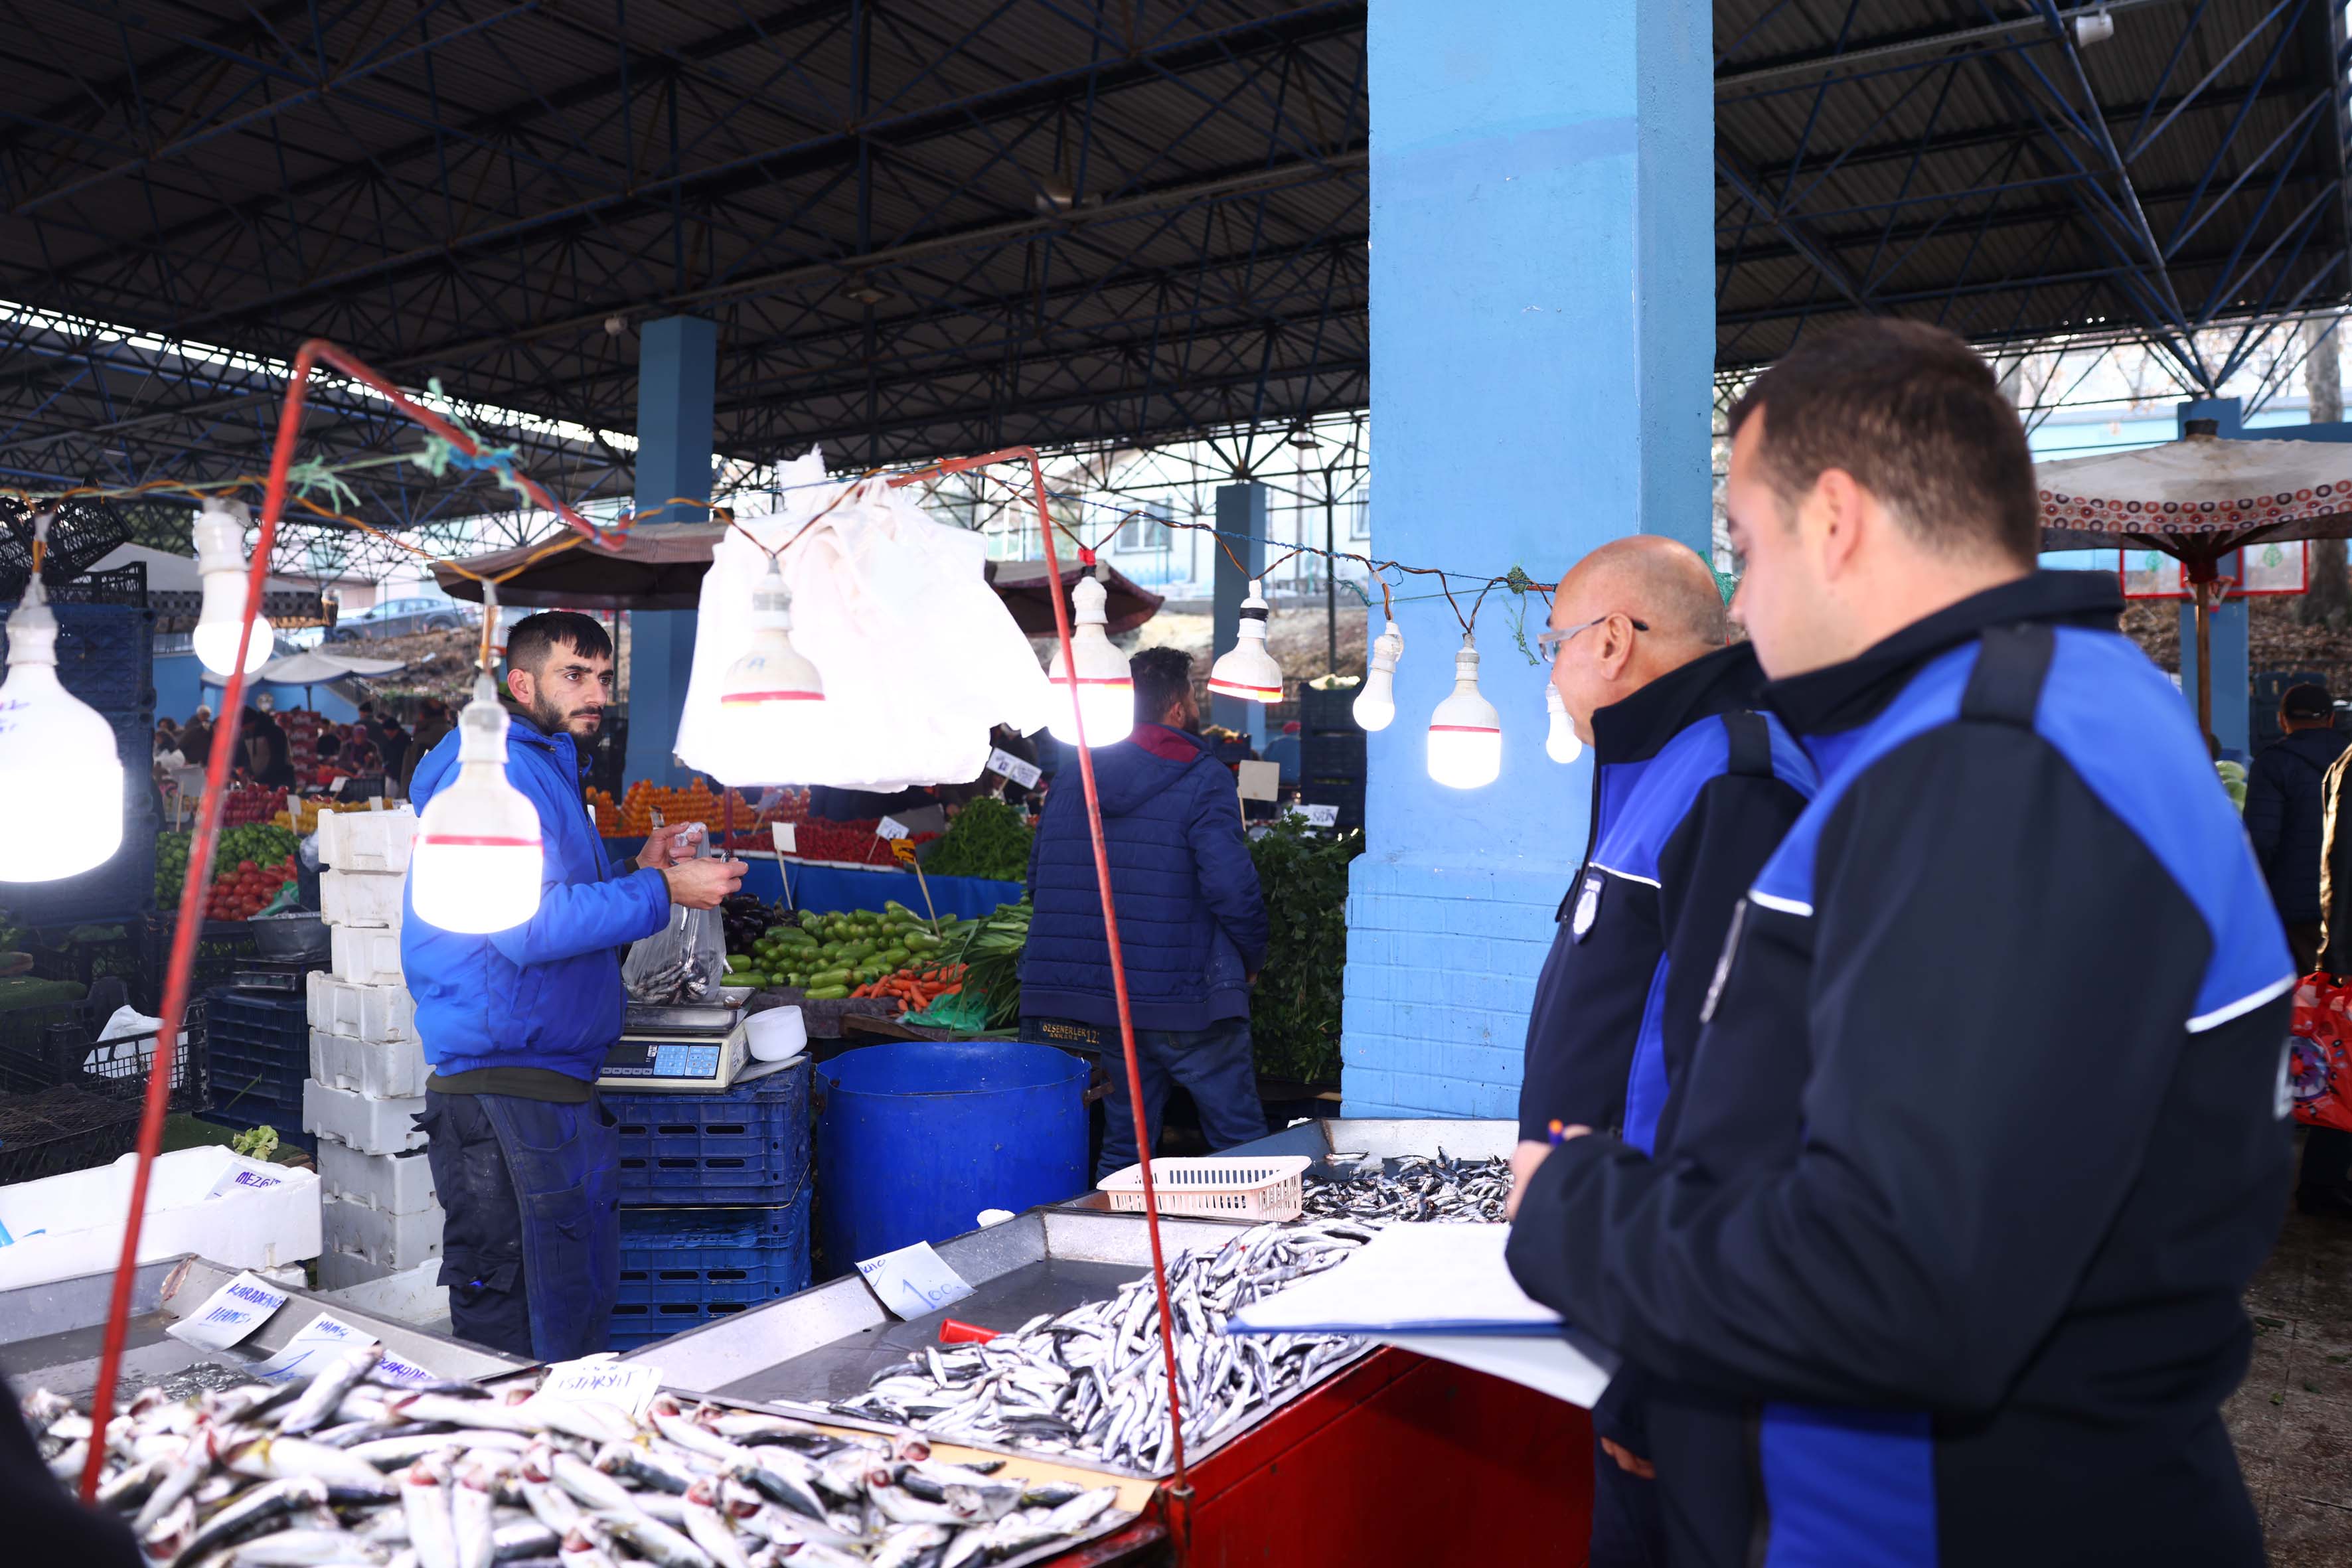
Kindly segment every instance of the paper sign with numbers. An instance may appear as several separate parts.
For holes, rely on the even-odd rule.
[[[907,837],[908,829],[892,817],[883,817],[878,824],[876,830],[877,837],[892,840]]]
[[[1042,770],[1036,765],[1013,756],[1000,749],[993,749],[986,764],[986,771],[1000,774],[1017,785],[1026,788],[1034,787],[1042,778]]]
[[[1286,808],[1286,816],[1304,819],[1311,826],[1321,827],[1337,826],[1338,806],[1330,805],[1296,804]]]

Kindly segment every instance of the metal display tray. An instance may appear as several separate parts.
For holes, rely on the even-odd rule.
[[[722,1004],[689,1004],[669,1005],[631,1002],[625,1005],[624,1034],[656,1033],[727,1035],[741,1021],[740,1003]]]
[[[936,1252],[976,1291],[942,1310],[902,1321],[889,1315],[856,1273],[633,1351],[621,1359],[655,1365],[665,1384],[683,1391],[750,1404],[846,1428],[889,1432],[895,1427],[843,1416],[824,1408],[830,1402],[863,1393],[877,1372],[939,1341],[940,1325],[949,1319],[992,1329],[1013,1330],[1040,1313],[1055,1313],[1115,1295],[1120,1286],[1150,1270],[1149,1236],[1139,1216],[1042,1208],[936,1245]],[[1160,1232],[1170,1258],[1187,1248],[1215,1248],[1232,1239],[1235,1228],[1228,1223],[1162,1216]],[[979,1451],[1122,1478],[1162,1476],[1087,1458],[1026,1447],[974,1444]],[[1187,1460],[1196,1460],[1244,1436],[1280,1405],[1255,1409],[1205,1447],[1187,1446]],[[1352,1355],[1328,1364],[1287,1398],[1328,1379],[1358,1360]]]
[[[1312,1161],[1306,1173],[1310,1177],[1353,1174],[1375,1159],[1385,1164],[1403,1157],[1444,1154],[1454,1158],[1508,1158],[1517,1141],[1517,1125],[1514,1121],[1396,1118],[1310,1119],[1221,1153],[1234,1156],[1304,1155]],[[1094,1190],[1053,1205],[1058,1211],[1109,1215],[1129,1221],[1141,1219],[1140,1212],[1112,1211],[1105,1194]],[[1227,1226],[1260,1223],[1253,1220],[1202,1219],[1200,1223]]]
[[[389,1352],[447,1379],[480,1379],[520,1369],[530,1363],[418,1327],[379,1317],[302,1288],[284,1286],[289,1302],[247,1339],[224,1352],[201,1349],[167,1335],[164,1329],[201,1305],[241,1271],[194,1255],[141,1265],[135,1278],[119,1394],[151,1385],[205,1362],[234,1369],[267,1359],[322,1311],[379,1338]],[[20,1394],[39,1386],[84,1403],[94,1390],[113,1277],[108,1272],[0,1290],[0,1366]]]

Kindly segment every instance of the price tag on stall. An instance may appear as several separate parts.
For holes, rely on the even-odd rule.
[[[1338,809],[1337,805],[1307,804],[1290,805],[1286,810],[1286,816],[1305,820],[1311,826],[1320,827],[1332,827],[1337,826]]]
[[[165,1327],[165,1333],[201,1349],[215,1351],[233,1345],[257,1330],[288,1300],[288,1293],[248,1271],[242,1272],[217,1289],[191,1314]]]
[[[796,825],[790,822],[774,822],[770,825],[772,838],[774,847],[779,854],[789,855],[797,853],[796,839]]]
[[[551,1367],[530,1403],[545,1402],[568,1403],[597,1402],[625,1409],[633,1417],[641,1417],[660,1387],[660,1369],[647,1364],[620,1363],[608,1352],[578,1360],[562,1363]]]
[[[857,1263],[856,1268],[885,1308],[903,1321],[932,1312],[973,1294],[974,1288],[963,1279],[927,1243],[921,1242]]]
[[[322,1311],[290,1338],[284,1349],[249,1371],[262,1382],[282,1382],[298,1375],[313,1375],[343,1352],[375,1341],[375,1336]],[[423,1384],[436,1381],[435,1374],[386,1351],[377,1368],[379,1375],[401,1384]]]
[[[876,829],[877,837],[887,840],[897,840],[908,837],[909,829],[894,818],[886,816],[880,819]]]
[[[1026,788],[1034,788],[1043,777],[1041,768],[999,749],[992,749],[985,766],[985,771],[997,773],[1017,785]]]

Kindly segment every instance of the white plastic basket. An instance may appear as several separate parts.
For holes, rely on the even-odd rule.
[[[1294,1220],[1303,1213],[1303,1173],[1312,1162],[1307,1155],[1165,1157],[1151,1162],[1158,1211],[1167,1215],[1274,1221]],[[1136,1164],[1110,1174],[1097,1184],[1115,1211],[1142,1212],[1145,1207],[1141,1164]]]

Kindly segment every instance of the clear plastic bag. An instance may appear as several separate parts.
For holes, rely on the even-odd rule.
[[[632,1002],[664,1005],[717,1003],[724,972],[724,936],[719,910],[698,910],[673,904],[666,928],[634,943],[624,963],[623,979],[627,995]],[[707,831],[698,833],[697,856],[714,858],[719,852]]]

